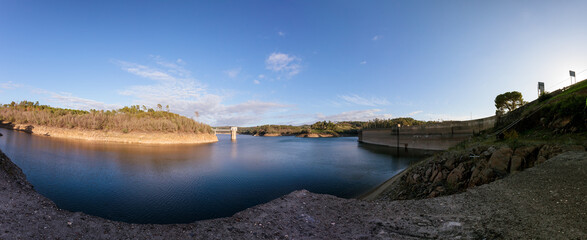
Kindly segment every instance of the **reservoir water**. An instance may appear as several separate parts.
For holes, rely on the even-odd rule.
[[[331,194],[342,198],[352,198],[369,191],[407,167],[411,163],[422,159],[431,152],[409,151],[359,144],[356,137],[314,139],[290,137],[258,137],[239,135],[237,141],[232,142],[229,135],[219,135],[218,143],[185,146],[179,145],[141,145],[105,143],[67,140],[36,136],[1,128],[0,147],[23,171],[36,190],[53,201],[61,208],[71,211],[77,211],[114,220],[136,223],[186,223],[198,220],[230,216],[237,212],[259,204],[265,203],[296,190],[304,189],[317,193]]]

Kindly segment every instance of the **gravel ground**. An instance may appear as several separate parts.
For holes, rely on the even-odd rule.
[[[0,239],[420,239],[424,238],[459,239],[530,239],[587,239],[587,152],[565,152],[538,166],[486,185],[473,188],[463,193],[431,199],[398,201],[365,201],[353,199],[343,199],[328,195],[310,193],[304,190],[296,191],[267,203],[240,212],[231,217],[201,221],[189,224],[153,225],[128,224],[59,209],[49,200],[34,191],[18,168],[0,153]]]

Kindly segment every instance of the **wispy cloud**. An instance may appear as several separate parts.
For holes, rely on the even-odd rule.
[[[256,79],[252,82],[255,84],[260,84],[260,81]]]
[[[286,33],[282,31],[279,31],[277,32],[278,36],[284,37],[286,34]]]
[[[0,92],[2,92],[2,89],[13,89],[22,87],[24,85],[14,83],[11,81],[6,82],[0,83]]]
[[[0,83],[0,88],[7,89],[12,89],[22,87],[22,86],[23,85],[14,83],[11,81],[6,82]]]
[[[341,99],[345,102],[344,103],[352,105],[372,106],[385,105],[389,105],[390,103],[387,99],[383,98],[374,98],[376,97],[366,98],[362,97],[355,94],[350,94],[352,95],[340,95],[337,97]]]
[[[361,61],[360,64],[362,65],[367,64],[367,61]]]
[[[121,105],[117,104],[107,104],[103,102],[93,100],[74,96],[70,93],[65,92],[59,93],[41,90],[37,90],[36,93],[44,93],[49,95],[49,101],[58,104],[67,108],[75,109],[88,110],[92,109],[101,110],[109,110],[118,109],[122,107]]]
[[[212,94],[206,85],[192,77],[190,71],[186,70],[183,66],[157,58],[156,67],[154,67],[121,61],[115,61],[124,70],[132,74],[146,78],[155,82],[142,85],[132,86],[119,91],[120,94],[133,97],[135,98],[135,104],[151,106],[152,107],[158,104],[169,105],[172,111],[189,117],[194,116],[196,111],[199,113],[199,120],[212,125],[241,125],[253,124],[261,120],[271,113],[287,111],[291,106],[273,102],[255,101],[252,100],[231,105],[222,104],[227,97],[226,95]]]
[[[416,111],[408,113],[409,116],[414,116],[423,112],[424,111],[419,110],[417,111]]]
[[[231,78],[236,78],[239,74],[241,72],[241,68],[234,68],[236,69],[225,70],[224,73],[228,75]]]
[[[379,35],[376,35],[373,37],[372,38],[373,41],[377,41],[383,38],[383,37]]]
[[[122,70],[141,77],[147,78],[153,80],[172,81],[176,81],[177,79],[169,74],[159,70],[153,68],[138,64],[122,61],[116,60],[112,62],[114,62],[120,66]]]
[[[288,55],[288,54],[274,52],[265,61],[266,65],[266,69],[279,73],[286,73],[289,77],[293,76],[297,74],[301,71],[301,59],[297,57]]]
[[[321,121],[325,120],[336,121],[366,121],[371,120],[377,118],[381,119],[385,119],[392,118],[392,114],[385,114],[379,113],[383,110],[377,109],[370,109],[366,110],[360,110],[343,112],[338,114],[330,115],[317,114],[317,120]]]

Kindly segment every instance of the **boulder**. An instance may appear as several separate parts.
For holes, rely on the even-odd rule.
[[[490,182],[493,181],[495,175],[493,169],[491,168],[485,168],[479,171],[477,171],[478,167],[471,176],[470,180],[469,181],[469,187],[477,186],[485,184]]]
[[[430,167],[426,170],[424,178],[426,180],[430,179],[430,175],[431,175],[433,170],[432,167]]]
[[[510,147],[505,147],[495,151],[491,156],[489,162],[489,166],[499,172],[505,173],[508,172],[508,169],[510,161],[513,151]]]
[[[462,179],[465,172],[465,167],[463,163],[460,163],[458,167],[454,168],[448,175],[447,179],[447,183],[453,185],[457,185]]]
[[[456,164],[454,164],[458,161],[456,161],[456,157],[454,156],[449,156],[449,157],[445,162],[443,166],[449,170],[450,170],[454,169]]]
[[[536,162],[535,163],[536,165],[544,162],[548,159],[549,159],[561,153],[562,151],[563,150],[559,147],[555,145],[544,145],[540,150],[538,153]]]
[[[510,169],[510,173],[512,173],[520,171],[528,167],[530,162],[532,161],[532,153],[539,147],[537,146],[529,146],[527,147],[521,147],[516,149],[513,154],[511,158]]]
[[[437,166],[432,166],[431,169],[433,169],[432,173],[429,179],[429,182],[433,182],[436,177],[438,174],[440,170],[439,170]]]
[[[437,175],[436,175],[432,181],[432,183],[438,183],[442,181],[443,179],[444,181],[445,176],[442,171],[438,171]]]
[[[481,157],[482,156],[486,158],[489,158],[496,150],[493,146],[490,146],[489,148],[481,153]]]

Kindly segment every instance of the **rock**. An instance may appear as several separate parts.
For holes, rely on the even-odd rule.
[[[512,149],[508,147],[505,147],[495,151],[491,156],[489,162],[489,166],[494,169],[500,172],[504,173],[508,172],[508,168],[512,154],[513,153]]]
[[[581,145],[566,145],[562,147],[562,149],[564,152],[569,151],[585,151],[585,147]]]
[[[426,197],[429,198],[433,198],[438,196],[445,191],[445,188],[441,186],[436,187],[432,192],[431,190],[431,193]]]
[[[458,167],[454,169],[448,174],[447,181],[448,184],[455,185],[460,182],[463,177],[464,171],[465,173],[465,168],[463,163],[460,163]]]
[[[439,172],[438,168],[435,166],[431,167],[434,169],[429,179],[429,182],[433,182]]]
[[[548,159],[549,159],[561,153],[562,151],[563,150],[559,147],[555,145],[544,145],[540,150],[538,153],[536,162],[535,163],[536,165],[544,162]]]
[[[489,167],[487,162],[483,160],[479,162],[473,171],[469,180],[469,182],[468,186],[470,187],[477,186],[488,183],[492,181],[494,177],[494,173],[492,168]]]
[[[531,161],[531,157],[530,155],[539,147],[537,146],[530,146],[526,147],[521,147],[516,149],[513,154],[511,158],[510,168],[509,172],[512,173],[520,171],[529,166],[529,162]]]
[[[566,127],[571,121],[572,119],[572,117],[562,117],[557,119],[550,124],[550,128],[555,128],[557,129]]]
[[[425,173],[424,179],[426,180],[430,179],[430,174],[432,173],[432,169],[431,167],[427,169]]]
[[[443,166],[449,170],[451,170],[455,168],[456,158],[455,156],[450,156],[446,161]]]
[[[432,181],[432,183],[437,183],[442,181],[442,179],[443,181],[445,176],[442,171],[438,171],[437,175],[435,177]]]
[[[481,155],[485,157],[485,158],[489,158],[496,150],[493,146],[490,146],[487,150],[482,152]]]
[[[485,168],[480,172],[477,184],[475,185],[480,185],[488,183],[493,181],[494,176],[495,176],[494,172],[492,168]]]

